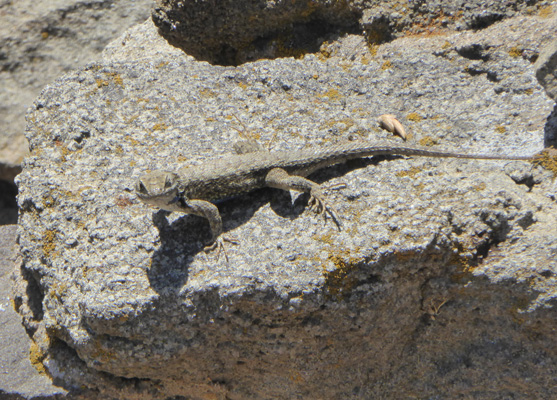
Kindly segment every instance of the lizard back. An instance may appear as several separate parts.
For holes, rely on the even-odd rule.
[[[197,165],[192,166],[181,169],[180,173],[181,183],[180,188],[187,198],[215,201],[266,186],[265,179],[268,172],[274,168],[281,168],[293,175],[306,176],[322,168],[344,162],[351,159],[383,155],[421,156],[439,158],[459,158],[476,159],[531,160],[530,156],[517,156],[466,154],[430,150],[408,147],[395,147],[391,145],[377,144],[372,145],[356,141],[335,145],[291,151],[279,151],[275,152],[259,151],[236,155],[229,155]]]

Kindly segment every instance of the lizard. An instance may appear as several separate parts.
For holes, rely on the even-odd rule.
[[[206,252],[218,247],[219,251],[224,249],[222,240],[235,242],[226,238],[221,238],[223,231],[222,219],[215,202],[263,187],[268,187],[309,193],[309,209],[317,213],[330,216],[340,228],[340,221],[334,209],[325,200],[321,186],[305,177],[318,170],[353,159],[384,155],[393,156],[418,156],[438,158],[480,159],[491,160],[534,160],[536,156],[516,156],[477,154],[466,154],[444,151],[435,151],[412,147],[401,147],[388,144],[373,144],[360,141],[354,141],[321,147],[315,147],[294,151],[282,151],[268,152],[254,142],[239,142],[235,149],[238,154],[225,156],[202,164],[186,167],[178,173],[160,170],[154,171],[141,176],[137,181],[135,188],[138,198],[146,203],[171,212],[180,212],[204,217],[209,222],[212,238],[205,248]]]

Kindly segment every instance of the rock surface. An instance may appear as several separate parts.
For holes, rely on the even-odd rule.
[[[216,8],[212,2],[200,2],[196,0],[157,0],[153,13],[153,19],[163,36],[173,44],[199,59],[222,65],[235,65],[262,58],[297,56],[318,50],[322,43],[348,33],[364,32],[369,44],[377,44],[410,34],[432,34],[446,29],[459,30],[485,28],[496,22],[521,13],[538,13],[546,18],[552,15],[551,1],[507,2],[476,0],[459,0],[407,2],[396,0],[353,0],[341,1],[319,0],[222,0]]]
[[[15,311],[11,301],[13,297],[11,283],[11,276],[14,270],[16,255],[16,225],[0,226],[0,359],[0,399],[42,399],[49,398],[53,399],[62,398],[65,392],[62,388],[54,387],[44,373],[44,368],[37,359],[33,366],[30,361],[30,353],[33,349],[32,344],[21,323],[21,318]],[[38,370],[43,371],[42,375]]]
[[[238,137],[251,136],[275,150],[325,145],[344,140],[387,140],[400,143],[372,123],[380,114],[395,114],[413,136],[412,143],[468,152],[530,155],[544,147],[544,130],[554,104],[536,80],[532,63],[541,46],[557,33],[557,20],[544,14],[508,18],[476,32],[445,32],[431,36],[403,37],[370,50],[363,36],[347,35],[302,58],[264,60],[233,67],[211,66],[168,46],[151,22],[133,28],[107,48],[104,60],[68,74],[45,89],[29,113],[27,135],[32,151],[19,178],[20,242],[23,263],[16,302],[48,373],[64,388],[123,398],[164,398],[181,395],[196,399],[325,398],[551,398],[557,395],[553,380],[557,369],[555,297],[557,237],[556,183],[550,171],[521,162],[388,158],[358,161],[321,171],[313,179],[330,186],[343,182],[348,186],[327,194],[343,219],[343,232],[321,222],[305,208],[306,196],[291,200],[287,193],[268,189],[248,194],[220,205],[226,231],[240,240],[228,249],[229,263],[201,250],[209,234],[206,220],[149,209],[132,192],[136,178],[145,171],[161,168],[174,170],[226,155]]]
[[[557,40],[553,40],[552,42],[546,45],[535,64],[537,78],[546,90],[549,96],[555,100],[557,99]]]
[[[44,1],[24,0],[11,1],[7,0],[0,0],[0,110],[0,224],[13,224],[17,222],[17,211],[12,205],[15,201],[16,188],[12,180],[21,170],[21,162],[28,153],[28,144],[24,135],[25,121],[24,116],[27,109],[45,85],[65,73],[80,67],[97,58],[105,46],[129,27],[147,19],[152,5],[152,0],[136,0],[132,2],[119,0],[48,0]]]

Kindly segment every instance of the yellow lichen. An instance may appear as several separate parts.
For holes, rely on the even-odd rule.
[[[551,5],[547,5],[549,6],[544,7],[539,10],[539,16],[543,18],[549,18],[553,13],[553,9]]]
[[[516,46],[513,46],[508,52],[511,57],[516,58],[521,57],[522,55],[522,49]]]
[[[384,62],[381,67],[382,70],[386,70],[391,68],[392,66],[392,64],[390,60],[388,60]]]
[[[115,84],[120,86],[123,87],[123,80],[121,76],[118,73],[114,72],[106,72],[105,74],[112,79],[112,80]]]
[[[153,126],[152,131],[161,130],[165,130],[169,127],[164,123],[158,123]]]
[[[535,165],[540,166],[549,171],[553,172],[554,176],[557,176],[557,149],[552,147],[544,150],[539,153],[533,157],[532,162]]]
[[[372,57],[376,56],[379,48],[380,47],[376,44],[368,43],[368,47],[370,54]]]
[[[39,373],[40,374],[46,374],[46,370],[42,362],[44,360],[45,356],[38,345],[34,342],[32,342],[30,346],[29,353],[29,359],[32,365]]]
[[[413,177],[418,173],[422,171],[422,169],[418,167],[411,167],[410,169],[397,172],[396,175],[396,176],[401,177],[406,177],[404,176]]]
[[[53,253],[56,247],[54,241],[56,237],[56,235],[55,231],[51,230],[46,230],[43,234],[43,244],[42,248],[43,250],[43,254],[45,258],[49,258]]]
[[[342,98],[343,97],[339,92],[337,89],[334,89],[332,88],[328,90],[323,94],[319,96],[323,97],[327,97],[331,100],[338,100]]]
[[[406,118],[410,121],[415,122],[420,122],[423,118],[418,113],[414,112],[413,112],[409,114],[408,114]]]
[[[432,146],[438,143],[437,139],[435,139],[429,136],[425,136],[419,140],[419,143],[421,146],[428,147]]]
[[[353,276],[352,272],[356,270],[360,261],[362,261],[348,256],[346,254],[342,255],[330,254],[329,259],[334,264],[335,268],[333,271],[325,271],[325,285],[327,288],[329,296],[336,298],[337,300],[341,300],[349,296],[354,287],[357,285],[358,281],[357,277]]]
[[[100,88],[104,86],[108,86],[109,84],[109,82],[105,80],[99,78],[95,80],[98,88]]]

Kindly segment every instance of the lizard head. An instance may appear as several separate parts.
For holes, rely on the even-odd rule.
[[[177,203],[179,191],[178,185],[179,183],[179,176],[175,173],[164,171],[155,171],[144,175],[139,178],[135,186],[136,193],[139,198],[146,203],[170,211],[181,211],[178,207]]]

